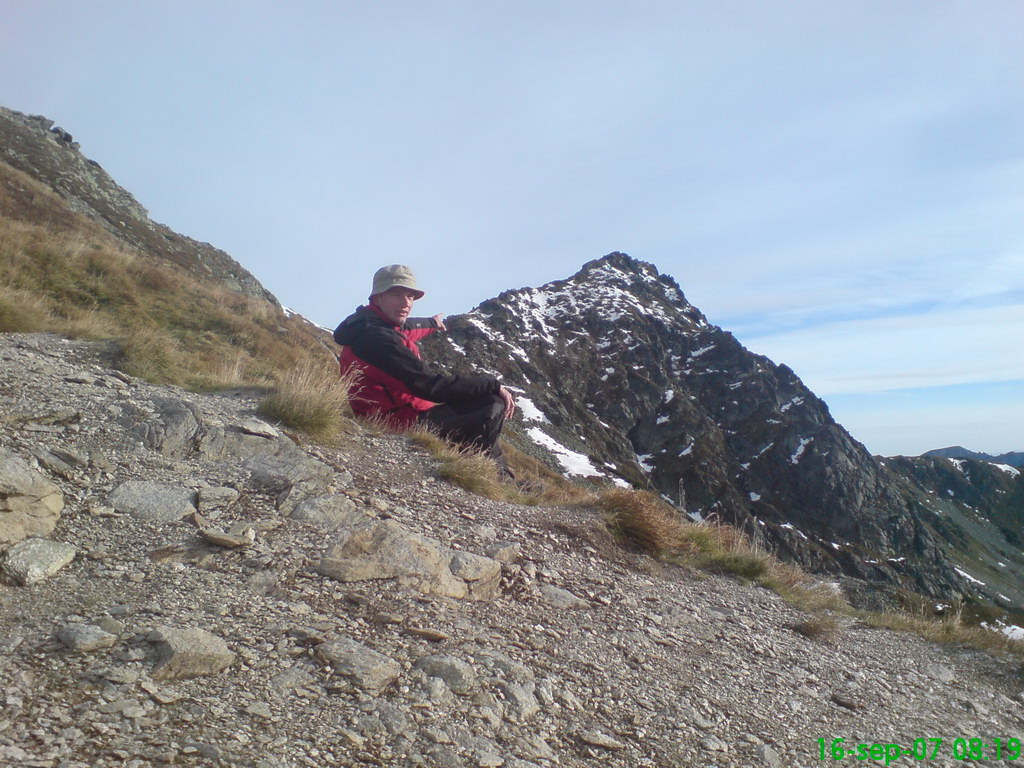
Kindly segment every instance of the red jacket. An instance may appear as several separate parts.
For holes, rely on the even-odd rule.
[[[415,423],[421,412],[441,403],[463,401],[498,392],[500,384],[494,377],[483,375],[444,375],[431,372],[421,359],[417,341],[437,331],[437,323],[431,318],[410,318],[401,326],[395,325],[381,314],[374,305],[359,309],[340,324],[334,333],[335,340],[343,347],[339,362],[342,374],[353,373],[355,378],[350,394],[350,402],[354,412],[362,416],[381,416],[396,427],[405,428]]]

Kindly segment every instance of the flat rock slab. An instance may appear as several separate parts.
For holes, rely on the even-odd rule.
[[[196,511],[194,504],[195,493],[189,489],[165,484],[153,481],[126,481],[113,490],[107,499],[107,504],[118,511],[125,512],[141,519],[159,522],[175,522]]]
[[[473,691],[477,683],[477,676],[474,670],[467,662],[450,655],[432,655],[420,659],[416,663],[416,667],[430,677],[435,677],[442,680],[454,694],[467,695]]]
[[[58,639],[71,650],[86,652],[111,647],[117,642],[117,636],[95,625],[79,624],[70,624],[56,634]]]
[[[282,452],[272,457],[259,457],[244,462],[244,467],[250,471],[249,487],[256,491],[270,492],[276,494],[275,502],[278,509],[286,514],[290,513],[304,500],[324,494],[335,475],[334,470],[326,464],[307,455],[292,445],[282,442]]]
[[[224,640],[204,630],[196,628],[177,628],[161,626],[154,629],[149,635],[147,639],[156,645],[159,659],[151,675],[155,680],[184,679],[215,674],[229,666],[235,660],[235,654],[229,650]]]
[[[304,500],[297,504],[290,515],[294,519],[314,524],[325,528],[334,529],[353,526],[370,522],[373,518],[358,509],[354,501],[343,494],[331,494]]]
[[[590,605],[587,601],[562,588],[547,584],[542,584],[539,588],[543,600],[554,607],[566,609],[579,608],[586,608]]]
[[[348,637],[337,636],[328,640],[316,647],[317,657],[340,675],[346,678],[356,687],[372,694],[376,694],[392,682],[397,679],[401,671],[401,666],[394,660],[367,647]]]
[[[501,566],[497,561],[470,553],[453,550],[432,539],[412,532],[394,520],[372,521],[342,530],[317,567],[318,573],[343,582],[379,579],[397,579],[400,584],[430,595],[481,600],[493,599],[499,592]]]
[[[615,738],[603,732],[596,730],[589,730],[581,733],[579,737],[584,743],[610,750],[618,750],[625,749],[627,745]]]
[[[73,560],[76,553],[75,547],[65,543],[38,538],[31,538],[20,542],[9,549],[2,566],[3,573],[23,585],[31,585],[52,576]]]
[[[0,448],[0,548],[34,536],[44,536],[52,532],[61,515],[64,505],[63,496],[59,488],[13,453]]]
[[[214,509],[225,509],[233,504],[238,499],[240,494],[236,489],[222,486],[212,487],[200,488],[197,493],[197,505],[200,511],[208,511]]]

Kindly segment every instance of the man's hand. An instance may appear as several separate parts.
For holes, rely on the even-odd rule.
[[[499,394],[505,402],[505,407],[504,418],[507,420],[512,416],[515,410],[515,402],[512,393],[503,386],[501,386],[499,390]]]
[[[444,315],[442,314],[437,314],[432,317],[436,324],[439,331],[446,331],[446,327],[443,321]]]

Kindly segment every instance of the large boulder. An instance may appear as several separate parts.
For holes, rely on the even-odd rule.
[[[158,416],[140,424],[134,430],[136,435],[150,448],[168,456],[184,457],[193,450],[195,441],[200,431],[200,413],[190,404],[176,400],[157,400],[156,404],[158,408]]]
[[[0,448],[0,549],[32,536],[46,536],[54,529],[64,507],[63,496],[59,488],[13,453]]]
[[[496,560],[452,549],[435,540],[413,533],[394,520],[372,520],[340,531],[316,569],[323,575],[345,582],[395,578],[400,584],[430,595],[485,600],[497,597],[502,567]]]

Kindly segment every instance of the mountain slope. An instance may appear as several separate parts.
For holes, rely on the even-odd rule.
[[[823,762],[819,739],[910,744],[924,734],[944,740],[944,758],[960,734],[1013,734],[1019,727],[1019,660],[878,629],[847,616],[811,617],[762,588],[665,564],[618,547],[595,509],[518,506],[477,497],[439,479],[438,466],[399,435],[354,431],[349,442],[329,448],[302,447],[256,416],[252,393],[198,394],[153,385],[115,371],[111,345],[39,335],[0,334],[0,479],[45,484],[65,500],[46,543],[66,555],[32,583],[0,582],[1,766],[116,767],[158,765],[431,767],[502,766],[506,768],[716,766],[723,768],[806,766]],[[485,595],[455,597],[453,576],[484,562],[495,577]],[[0,558],[0,574],[24,573],[24,541]],[[404,542],[383,562],[358,557],[386,537]],[[425,573],[423,556],[443,552],[451,566]],[[13,490],[0,481],[0,510]]]
[[[948,543],[932,524],[924,493],[875,458],[834,421],[827,408],[789,368],[747,351],[731,334],[711,324],[686,298],[676,282],[650,265],[617,252],[586,264],[575,276],[536,288],[508,291],[448,323],[448,336],[428,341],[427,354],[455,367],[483,367],[524,393],[519,439],[568,472],[652,487],[694,517],[721,519],[739,526],[810,569],[843,577],[861,602],[875,600],[867,584],[943,597],[976,593],[978,587],[958,571],[948,554]]]
[[[922,456],[918,457],[892,457],[884,460],[890,469],[916,490],[932,526],[941,536],[948,555],[971,585],[972,592],[982,591],[1003,608],[1015,607],[1018,615],[1024,602],[1021,575],[1024,571],[1024,474],[1008,465],[970,459],[952,459]]]
[[[151,221],[146,210],[132,195],[117,184],[98,164],[81,153],[78,144],[68,132],[54,125],[53,121],[41,116],[29,116],[0,106],[0,159],[10,166],[45,184],[62,198],[72,211],[83,214],[100,225],[124,244],[156,258],[182,266],[195,274],[220,282],[234,290],[276,303],[276,299],[246,270],[226,253],[208,244],[177,234],[165,226]],[[35,224],[43,223],[36,208],[22,194],[19,206],[10,202],[4,206],[4,213]],[[18,184],[7,181],[8,192],[17,192]]]
[[[77,337],[116,339],[124,352],[123,367],[136,375],[193,388],[211,388],[266,383],[282,373],[312,361],[328,368],[332,363],[326,344],[327,334],[296,314],[287,312],[255,278],[220,250],[177,234],[149,220],[144,208],[92,161],[85,157],[64,131],[51,127],[53,121],[0,109],[0,331],[52,331]]]

